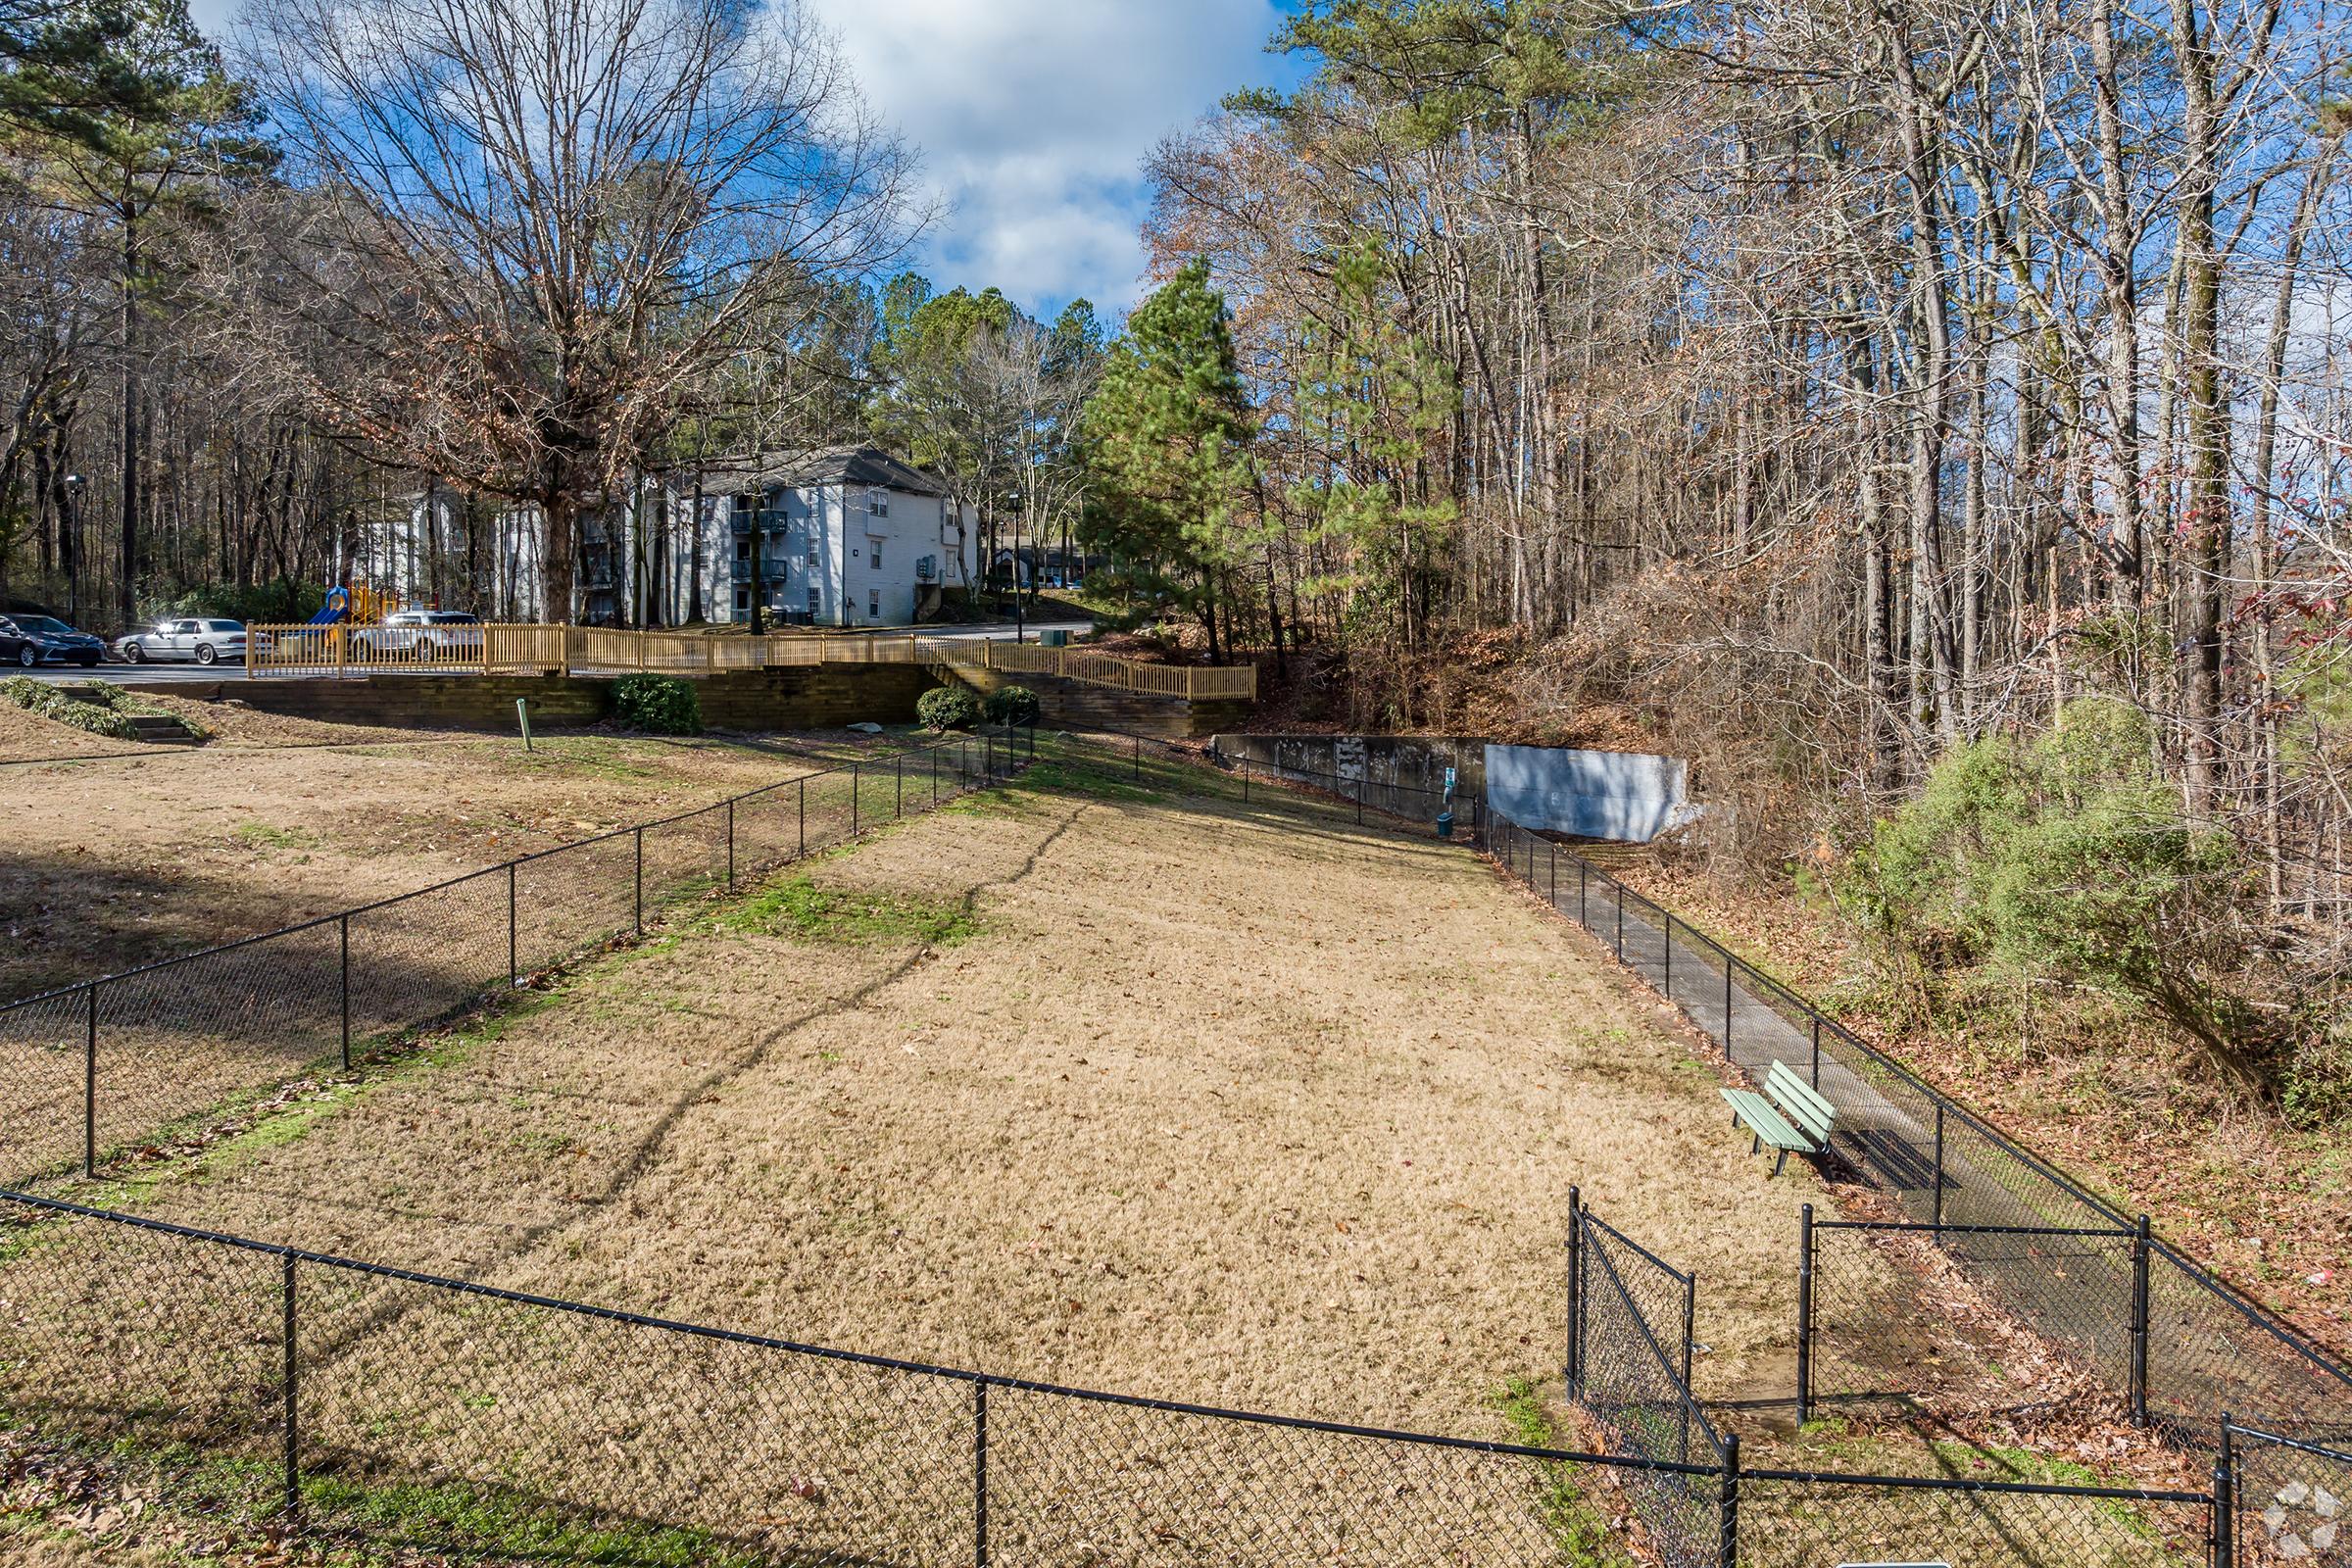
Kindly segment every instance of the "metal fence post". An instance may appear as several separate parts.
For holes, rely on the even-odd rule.
[[[797,818],[798,846],[795,856],[806,856],[806,808],[807,778],[805,774],[798,782],[798,798]]]
[[[1617,890],[1616,906],[1616,935],[1615,940],[1617,960],[1622,964],[1624,960],[1624,901],[1625,889],[1623,883],[1619,881],[1616,885]]]
[[[2229,1411],[2222,1414],[2220,1438],[2215,1465],[2212,1473],[2213,1502],[2211,1518],[2212,1542],[2211,1558],[2215,1568],[2232,1568],[2235,1553],[2234,1492],[2236,1481],[2233,1440],[2233,1417]]]
[[[1361,825],[1363,818],[1363,809],[1365,781],[1360,777],[1356,782],[1354,806],[1355,809],[1355,821],[1357,825]]]
[[[1728,952],[1723,952],[1725,973],[1724,982],[1724,1005],[1725,1015],[1723,1048],[1727,1061],[1732,1059],[1734,992],[1734,974],[1735,960]]]
[[[1811,1018],[1811,1065],[1810,1070],[1811,1086],[1818,1091],[1820,1082],[1821,1041],[1822,1020],[1818,1013],[1814,1013]]]
[[[858,762],[853,761],[852,768],[852,801],[853,810],[852,837],[856,836],[859,828],[859,800],[860,768]]]
[[[640,826],[634,830],[634,917],[635,929],[641,935],[643,930],[643,864],[644,829]]]
[[[1547,873],[1547,901],[1556,910],[1557,905],[1557,846],[1555,842],[1550,847]]]
[[[1140,780],[1141,774],[1141,737],[1139,733],[1134,738],[1134,776]]]
[[[509,924],[508,949],[510,987],[519,984],[518,967],[516,866],[514,861],[508,863]]]
[[[1940,1232],[1944,1215],[1945,1172],[1945,1103],[1939,1100],[1936,1103],[1932,1206],[1932,1222],[1937,1229],[1934,1237],[1936,1246],[1941,1249],[1945,1244]]]
[[[974,1450],[974,1568],[986,1568],[990,1560],[988,1526],[988,1432],[987,1382],[977,1380],[974,1385],[975,1446]]]
[[[1578,864],[1579,924],[1590,928],[1587,910],[1587,898],[1588,884],[1587,877],[1588,863],[1579,857]]]
[[[1583,1219],[1580,1188],[1572,1184],[1569,1190],[1568,1203],[1570,1224],[1567,1242],[1567,1322],[1568,1332],[1563,1370],[1564,1384],[1571,1399],[1578,1398],[1580,1386],[1583,1304],[1581,1290],[1581,1265]]]
[[[1671,978],[1672,935],[1674,919],[1671,911],[1661,907],[1662,918],[1662,975],[1661,992],[1670,1002],[1672,998]]]
[[[1249,759],[1245,756],[1241,762],[1241,771],[1243,790],[1243,799],[1246,804],[1250,799],[1250,767]]]
[[[1720,1568],[1738,1568],[1738,1517],[1740,1483],[1740,1437],[1734,1433],[1724,1436],[1723,1471],[1719,1494],[1719,1544],[1718,1557]]]
[[[94,1178],[95,1149],[95,1110],[97,1068],[98,987],[94,982],[87,988],[86,1001],[84,1079],[84,1150],[83,1172],[85,1178]]]
[[[1800,1206],[1799,1250],[1797,1283],[1798,1316],[1796,1347],[1796,1384],[1795,1418],[1800,1429],[1810,1418],[1813,1322],[1813,1284],[1815,1246],[1813,1206],[1808,1202]]]
[[[726,801],[726,833],[727,862],[726,885],[729,895],[735,891],[736,872],[735,799],[731,797]]]
[[[1679,1459],[1688,1464],[1690,1454],[1691,1412],[1694,1401],[1691,1386],[1695,1315],[1695,1273],[1685,1277],[1680,1376],[1683,1392]]]
[[[904,819],[904,773],[903,755],[894,759],[895,792],[895,814],[898,819]]]
[[[2149,1423],[2147,1410],[2149,1371],[2150,1298],[2149,1261],[2151,1229],[2148,1216],[2142,1213],[2134,1221],[2132,1244],[2132,1287],[2129,1389],[2131,1417],[2134,1425],[2145,1427]]]
[[[939,748],[935,747],[930,750],[930,789],[932,806],[936,807],[939,799]]]
[[[300,1511],[299,1460],[296,1260],[291,1251],[281,1253],[283,1442],[283,1502],[285,1511],[290,1517]]]
[[[349,914],[338,916],[339,943],[340,1065],[343,1071],[348,1072],[351,1067],[351,1009]],[[512,980],[513,956],[511,937],[510,944],[510,967]],[[512,884],[512,870],[510,866],[510,888]],[[512,914],[509,928],[512,932]]]

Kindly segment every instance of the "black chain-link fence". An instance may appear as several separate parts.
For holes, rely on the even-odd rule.
[[[1673,1267],[1582,1205],[1572,1191],[1569,1259],[1571,1301],[1567,1379],[1572,1396],[1609,1437],[1610,1448],[1663,1464],[1618,1478],[1622,1494],[1651,1554],[1670,1567],[1718,1563],[1722,1549],[1725,1472],[1735,1450],[1716,1429],[1690,1389],[1695,1287],[1693,1276]]]
[[[2145,1238],[2135,1230],[2083,1231],[1815,1219],[1807,1203],[1798,1228],[1797,1415],[1803,1421],[1821,1399],[1909,1396],[1967,1375],[1985,1348],[1969,1342],[1966,1322],[1948,1314],[1918,1311],[1922,1281],[1934,1264],[1947,1263],[1961,1273],[1988,1306],[2032,1327],[2048,1347],[2126,1394],[2142,1387],[2147,1270]]]
[[[2303,1568],[2352,1568],[2352,1448],[2333,1448],[2232,1423],[2226,1430],[2226,1452],[2219,1481],[2229,1498],[2238,1564],[2296,1564]]]
[[[1296,820],[1317,819],[1476,842],[1483,806],[1477,799],[1440,790],[1367,779],[1363,775],[1276,766],[1259,760],[1225,755],[1214,749],[1115,730],[1066,730],[1039,735],[1037,760],[1102,784],[1221,801]]]
[[[1837,1110],[1830,1151],[1838,1165],[1922,1224],[2111,1234],[2137,1223],[1931,1087],[1722,945],[1560,844],[1523,828],[1489,808],[1483,818],[1486,848],[1501,865],[1592,933],[1718,1043],[1727,1060],[1760,1082],[1778,1060],[1818,1089]],[[2145,1245],[2145,1292],[2138,1292],[2111,1254],[2082,1262],[2083,1273],[2063,1275],[1999,1255],[1955,1259],[2025,1323],[2054,1344],[2081,1348],[2084,1365],[2180,1442],[2207,1446],[2224,1411],[2236,1411],[2316,1443],[2352,1443],[2352,1369],[2160,1240]],[[2145,1333],[2144,1372],[2134,1387],[2128,1348],[2138,1331]],[[2135,1295],[2145,1297],[2144,1324],[2132,1322]]]
[[[24,1184],[72,1173],[172,1138],[175,1124],[319,1067],[349,1068],[373,1042],[446,1017],[482,994],[644,924],[661,909],[1009,776],[1033,758],[1034,732],[993,730],[804,775],[688,811],[512,860],[426,889],[0,1006],[0,1179]]]
[[[1819,1568],[1838,1564],[1930,1565],[2003,1565],[2021,1568],[2219,1568],[2213,1497],[2199,1494],[2152,1490],[1962,1481],[1941,1477],[1903,1478],[1759,1470],[1739,1478],[1738,1561],[1745,1568]]]
[[[40,1197],[0,1193],[0,1275],[12,1309],[0,1316],[0,1405],[47,1439],[169,1473],[169,1490],[231,1518],[296,1520],[308,1531],[429,1554],[518,1560],[815,1564],[1348,1563],[1553,1565],[1593,1559],[1601,1475],[1641,1474],[1641,1460],[1294,1419],[1070,1389],[649,1318],[86,1209]]]

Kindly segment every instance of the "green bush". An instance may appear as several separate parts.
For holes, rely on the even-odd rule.
[[[672,677],[650,674],[635,674],[622,677],[614,684],[612,700],[614,715],[629,728],[651,733],[686,735],[700,733],[702,726],[698,694],[690,682]]]
[[[137,731],[126,714],[112,707],[68,698],[56,687],[22,675],[0,679],[0,698],[36,715],[93,734],[123,740],[137,740]],[[117,688],[104,687],[103,692],[127,697]]]
[[[1016,725],[1034,724],[1040,715],[1040,705],[1036,694],[1028,688],[1015,685],[1009,685],[988,693],[982,705],[983,715],[991,723]]]
[[[1986,983],[2021,996],[2049,981],[2115,998],[2179,1029],[2226,1078],[2275,1088],[2275,1030],[2261,1021],[2249,970],[2255,956],[2242,913],[2249,883],[2245,856],[2226,832],[2191,820],[2158,764],[2155,733],[2145,716],[2122,703],[2087,698],[2067,705],[2051,730],[2030,743],[1995,737],[1957,747],[1937,764],[1919,795],[1877,827],[1870,842],[1848,863],[1836,891],[1906,996],[1927,1009]]]
[[[965,728],[971,725],[980,713],[980,702],[969,689],[959,686],[944,686],[926,691],[917,699],[917,719],[927,728],[935,732]]]

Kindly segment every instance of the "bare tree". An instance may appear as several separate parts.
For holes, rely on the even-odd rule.
[[[580,508],[614,490],[683,410],[701,405],[700,384],[756,342],[823,308],[825,278],[869,270],[898,253],[916,226],[907,151],[866,116],[836,49],[796,0],[752,9],[728,0],[281,0],[249,8],[238,29],[243,61],[298,150],[292,168],[302,221],[261,225],[298,313],[348,345],[363,373],[308,377],[308,394],[332,427],[429,476],[534,507],[542,519],[543,615],[570,618]]]

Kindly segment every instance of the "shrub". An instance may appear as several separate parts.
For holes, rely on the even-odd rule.
[[[2247,990],[2250,948],[2238,911],[2248,883],[2245,858],[2224,831],[2190,819],[2158,765],[2154,731],[2142,714],[2120,703],[2088,698],[2067,705],[2051,731],[2028,744],[1995,737],[1955,748],[1936,765],[1920,794],[1884,822],[1848,866],[1837,896],[1912,996],[1930,1007],[1971,977],[2010,982],[2021,993],[2034,981],[2054,981],[2118,999],[2178,1029],[2229,1080],[2275,1088],[2275,1040]]]
[[[208,741],[214,737],[214,731],[202,721],[145,700],[109,681],[93,679],[85,683],[93,706],[109,709],[124,716],[146,714],[172,718],[199,741]]]
[[[672,677],[650,674],[635,674],[622,677],[614,684],[612,702],[614,713],[624,726],[649,733],[685,735],[699,733],[702,728],[698,694],[690,682]]]
[[[1012,725],[1034,724],[1039,717],[1040,706],[1036,693],[1027,688],[1015,685],[1009,685],[988,693],[982,705],[982,713],[989,722]]]
[[[980,714],[980,703],[972,691],[960,686],[944,686],[925,691],[917,700],[917,717],[925,727],[936,732],[969,727]]]
[[[27,711],[89,733],[123,740],[137,740],[137,730],[126,715],[114,708],[68,698],[58,688],[25,676],[13,676],[0,681],[0,698]],[[116,687],[105,690],[122,695]]]

